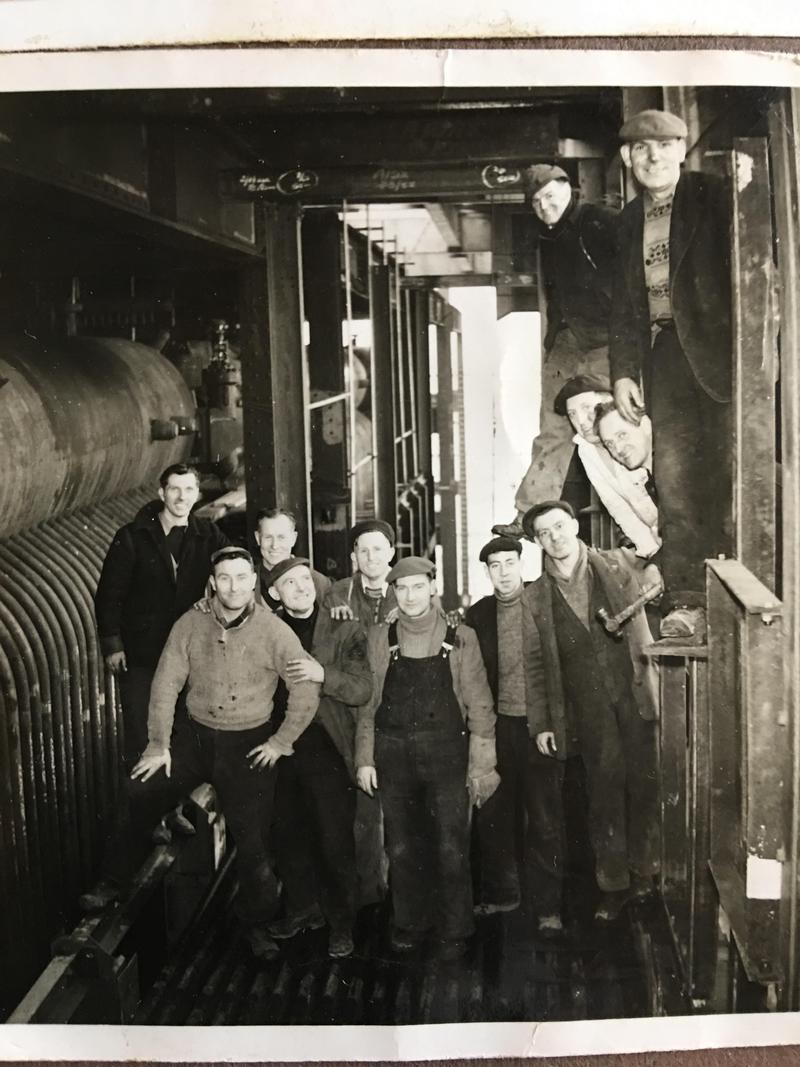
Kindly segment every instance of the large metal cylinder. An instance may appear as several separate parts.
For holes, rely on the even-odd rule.
[[[0,536],[6,536],[61,513],[104,500],[148,483],[155,485],[159,472],[171,463],[185,460],[191,452],[191,435],[169,440],[151,440],[151,420],[193,419],[195,400],[178,371],[159,352],[140,344],[119,339],[79,338],[54,346],[16,335],[0,339],[0,386]]]

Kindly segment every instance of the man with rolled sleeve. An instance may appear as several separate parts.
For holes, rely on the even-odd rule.
[[[641,192],[623,209],[620,226],[620,244],[612,300],[610,359],[615,401],[621,417],[637,423],[646,407],[653,424],[654,479],[658,489],[664,583],[662,635],[701,639],[705,629],[704,560],[730,551],[732,516],[732,435],[731,431],[732,335],[730,262],[731,207],[723,183],[713,176],[680,170],[686,155],[687,127],[681,118],[666,111],[646,110],[630,118],[620,130],[621,156]]]
[[[349,620],[335,620],[320,609],[313,573],[307,559],[292,557],[276,563],[270,572],[268,594],[280,611],[280,615],[299,640],[308,656],[288,663],[289,675],[296,681],[313,681],[322,687],[317,715],[296,742],[293,759],[280,761],[276,789],[274,831],[277,870],[284,887],[285,915],[268,927],[272,936],[279,940],[290,939],[303,930],[329,924],[329,956],[340,959],[353,953],[353,929],[356,907],[356,861],[354,827],[356,804],[354,753],[356,708],[367,703],[372,691],[372,674],[367,656],[367,638],[359,623]],[[286,690],[280,687],[283,705]]]
[[[264,840],[272,820],[276,762],[292,756],[295,743],[313,719],[319,703],[319,683],[293,675],[289,665],[307,656],[297,636],[265,606],[254,601],[256,574],[250,554],[243,549],[229,546],[213,554],[211,584],[215,594],[208,612],[188,610],[171,629],[152,682],[148,721],[148,744],[131,773],[128,797],[106,849],[100,886],[80,900],[84,911],[98,910],[119,896],[147,855],[150,831],[163,810],[205,781],[215,787],[228,826],[236,842],[240,884],[236,906],[255,954],[270,959],[278,951],[265,926],[277,907],[277,885]],[[274,695],[279,679],[288,687],[286,716],[276,731],[272,717]],[[176,701],[185,686],[187,715],[173,726]]]
[[[384,811],[393,909],[392,947],[399,952],[413,951],[430,934],[439,959],[460,958],[474,929],[469,848],[470,803],[480,806],[496,790],[495,721],[492,698],[476,635],[468,626],[451,627],[435,603],[435,568],[429,559],[411,556],[400,560],[386,578],[394,588],[398,609],[397,621],[387,626],[373,627],[370,633],[370,660],[376,677],[372,699],[360,714],[356,735],[357,784],[370,795],[378,787]]]

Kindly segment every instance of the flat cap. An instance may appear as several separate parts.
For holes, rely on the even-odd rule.
[[[375,518],[362,521],[356,524],[350,529],[349,536],[349,542],[351,551],[352,551],[358,538],[363,534],[369,532],[380,532],[387,538],[391,545],[395,545],[395,532],[392,526],[387,522],[383,520]]]
[[[523,179],[527,193],[532,196],[551,181],[558,180],[569,182],[569,176],[560,166],[549,164],[533,164],[525,169]]]
[[[400,560],[392,567],[387,576],[387,581],[390,585],[400,578],[422,575],[433,578],[436,570],[434,563],[426,558],[415,556],[408,556]]]
[[[291,556],[286,559],[279,561],[269,572],[266,584],[268,588],[273,586],[282,576],[295,567],[303,565],[310,569],[310,560],[301,557]]]
[[[554,412],[563,416],[567,414],[566,405],[568,400],[583,393],[592,392],[612,393],[608,378],[598,375],[579,375],[567,381],[557,395],[554,401]]]
[[[622,141],[627,142],[650,139],[677,138],[687,138],[688,130],[684,121],[678,116],[669,112],[652,109],[642,111],[628,119],[620,129],[619,136]]]
[[[535,538],[534,523],[536,518],[549,511],[557,509],[563,511],[570,517],[574,519],[576,516],[573,508],[569,502],[562,500],[547,500],[533,506],[524,514],[522,521],[522,527],[527,538],[533,541]]]
[[[494,538],[484,545],[480,551],[479,560],[484,563],[488,563],[488,558],[492,553],[507,552],[515,552],[520,556],[523,548],[518,539],[506,536],[499,536]]]

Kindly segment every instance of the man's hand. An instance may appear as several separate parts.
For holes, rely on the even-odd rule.
[[[557,750],[554,733],[551,731],[546,731],[536,734],[536,741],[537,747],[541,754],[547,756],[552,756],[556,754]]]
[[[463,621],[463,613],[458,609],[455,609],[445,612],[445,619],[448,627],[457,628]]]
[[[339,605],[335,605],[330,608],[330,615],[333,620],[353,620],[354,616],[353,610],[349,604],[341,604]]]
[[[356,775],[357,783],[359,788],[372,798],[378,787],[376,770],[374,766],[363,766],[356,769]]]
[[[499,775],[495,769],[477,778],[468,777],[467,787],[470,797],[470,801],[476,808],[480,808],[494,793],[498,787],[501,780]]]
[[[193,609],[204,614],[210,614],[212,609],[211,606],[211,598],[203,597],[192,605]]]
[[[254,748],[247,753],[247,757],[250,761],[250,769],[260,770],[264,768],[270,768],[276,764],[283,754],[275,746],[270,739],[261,745]]]
[[[171,755],[168,748],[160,753],[153,754],[148,756],[142,755],[132,770],[130,776],[133,780],[139,779],[143,782],[145,782],[155,775],[162,766],[168,779],[171,775]]]
[[[105,658],[105,663],[107,667],[112,673],[116,675],[127,670],[126,656],[124,650],[108,654]]]
[[[398,619],[399,615],[399,609],[396,605],[386,612],[383,622],[387,625],[391,625]]]
[[[325,679],[325,673],[324,668],[319,662],[312,658],[291,659],[287,665],[287,679],[293,683],[310,681],[311,682],[323,683]]]
[[[642,395],[639,385],[632,378],[620,378],[615,382],[613,387],[615,404],[621,415],[630,422],[638,425],[644,412],[644,407]]]

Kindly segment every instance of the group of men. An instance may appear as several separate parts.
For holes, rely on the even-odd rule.
[[[571,449],[569,422],[574,428],[577,457],[623,535],[641,557],[657,559],[664,576],[661,635],[703,639],[704,560],[729,552],[732,522],[730,207],[722,182],[712,176],[681,170],[687,151],[687,127],[681,118],[666,111],[646,110],[630,118],[620,130],[622,160],[639,192],[618,215],[603,206],[582,203],[560,166],[534,165],[526,173],[532,208],[537,217],[547,308],[540,431],[533,444],[531,464],[517,492],[515,521],[494,531],[520,537],[524,513],[544,500],[569,496]]]
[[[481,549],[492,590],[461,621],[441,611],[433,564],[420,556],[395,560],[395,530],[378,518],[350,530],[352,576],[333,583],[293,553],[298,533],[294,516],[278,508],[257,514],[256,558],[190,513],[200,491],[196,471],[178,464],[164,471],[157,501],[119,531],[105,561],[95,603],[106,664],[119,678],[124,714],[128,797],[108,838],[100,883],[82,901],[91,910],[118,898],[149,847],[154,825],[199,782],[212,782],[236,844],[241,887],[236,902],[255,953],[269,960],[300,931],[327,926],[329,955],[350,956],[357,908],[381,877],[383,847],[388,855],[393,949],[402,954],[429,943],[440,958],[458,959],[474,929],[474,916],[526,907],[542,937],[561,934],[565,851],[563,783],[568,760],[580,761],[586,779],[587,823],[599,895],[595,919],[612,922],[630,899],[651,893],[657,866],[655,699],[651,667],[642,650],[652,638],[641,606],[614,635],[602,621],[625,612],[654,579],[653,558],[664,570],[667,606],[682,611],[676,634],[695,626],[690,611],[702,605],[702,560],[724,547],[730,503],[727,479],[730,304],[722,194],[709,179],[679,170],[686,151],[686,126],[669,113],[648,111],[624,125],[622,155],[642,191],[621,215],[580,202],[560,167],[537,165],[528,170],[549,298],[541,432],[517,499],[518,519]],[[568,494],[570,465],[577,457],[630,546],[603,553],[584,545]],[[543,551],[543,574],[529,586],[521,579],[521,535]],[[480,877],[475,895],[469,830],[474,807]],[[172,818],[174,830],[192,831],[178,811]]]

